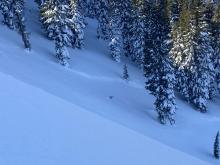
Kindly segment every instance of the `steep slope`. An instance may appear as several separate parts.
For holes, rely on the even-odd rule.
[[[0,128],[1,132],[0,139],[0,164],[9,165],[59,165],[63,164],[68,165],[72,164],[89,165],[104,165],[121,164],[132,165],[136,164],[141,165],[147,164],[150,162],[160,165],[164,164],[183,164],[189,162],[195,165],[205,165],[206,163],[161,144],[155,141],[108,120],[104,119],[68,102],[47,93],[39,89],[18,81],[11,77],[0,73],[0,79],[1,83],[0,90],[1,105],[0,118]],[[175,157],[165,155],[167,152]]]
[[[66,69],[59,65],[54,57],[53,42],[46,39],[42,31],[38,22],[38,15],[36,7],[32,2],[28,2],[27,7],[28,28],[31,33],[32,52],[28,52],[24,51],[20,37],[14,32],[1,25],[0,28],[1,35],[0,40],[0,72],[11,76],[18,80],[42,90],[56,98],[58,97],[72,105],[73,104],[81,109],[95,113],[103,117],[120,124],[145,136],[154,139],[171,147],[213,164],[220,163],[212,158],[212,153],[213,139],[218,129],[220,129],[220,107],[219,98],[214,102],[209,104],[209,112],[206,114],[201,114],[193,110],[190,105],[185,104],[182,100],[177,100],[178,109],[176,119],[177,122],[175,126],[161,126],[157,121],[156,114],[153,110],[153,104],[154,98],[148,94],[144,88],[144,79],[141,72],[131,64],[124,59],[123,61],[128,63],[128,67],[131,78],[129,82],[125,82],[121,78],[123,63],[118,64],[112,61],[108,55],[107,44],[96,39],[96,24],[93,20],[89,20],[89,25],[86,31],[86,41],[84,50],[70,50],[71,57],[70,68]],[[25,91],[17,91],[17,98],[27,99],[33,95]],[[36,105],[28,100],[29,105],[36,108],[47,103],[38,102],[42,95],[35,96]],[[102,127],[103,130],[107,130],[112,135],[118,135],[117,130]],[[147,157],[148,153],[152,151],[155,145],[150,145],[143,152]],[[48,107],[51,113],[47,119],[53,118],[52,107],[56,108],[56,105]],[[16,104],[16,111],[22,110],[22,106]],[[170,154],[163,153],[170,159],[174,156]],[[6,83],[1,85],[4,90],[7,86]],[[66,111],[62,107],[59,111]],[[54,134],[48,134],[48,136],[54,136]],[[129,137],[123,136],[126,140]],[[2,94],[2,98],[7,97]],[[61,124],[65,121],[61,119]],[[39,112],[42,109],[38,108]],[[110,142],[107,141],[102,144]]]

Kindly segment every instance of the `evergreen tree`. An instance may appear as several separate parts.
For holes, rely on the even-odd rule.
[[[219,159],[220,155],[219,148],[220,150],[219,145],[219,132],[218,132],[215,139],[214,146],[214,157],[217,159]]]
[[[69,11],[69,7],[66,5],[61,4],[57,4],[56,9],[57,9],[56,14],[55,23],[54,21],[55,35],[55,46],[56,56],[60,64],[64,66],[68,66],[68,64],[67,60],[69,59],[69,55],[68,51],[66,47],[67,46],[69,41],[69,37],[70,37],[68,33],[68,25],[69,21],[71,21],[67,16],[67,12]]]
[[[124,1],[124,10],[123,14],[124,14],[122,17],[123,26],[122,30],[123,46],[124,55],[127,57],[131,57],[131,46],[132,42],[131,44],[132,28],[132,5],[131,0],[126,0],[128,1]]]
[[[78,7],[77,8],[80,13],[80,15],[84,17],[88,15],[89,6],[87,5],[89,5],[87,1],[88,0],[75,0],[75,2],[76,2]]]
[[[45,32],[46,32],[49,39],[54,39],[55,37],[55,29],[56,15],[57,10],[56,3],[53,1],[47,0],[41,5],[40,10],[40,19],[42,23],[44,30],[45,28]]]
[[[55,41],[55,46],[56,56],[60,64],[65,65],[63,66],[68,66],[68,62],[67,61],[69,58],[69,54],[66,47],[71,45],[73,42],[72,38],[73,34],[72,30],[73,20],[71,19],[69,14],[71,13],[70,7],[69,5],[65,3],[55,2],[53,3],[48,1],[43,5],[51,6],[52,8],[46,10],[42,16],[43,19],[48,31],[49,36],[53,38]]]
[[[71,0],[70,2],[71,12],[70,16],[71,22],[70,26],[72,33],[72,41],[75,41],[73,42],[72,43],[72,47],[74,47],[80,49],[84,47],[84,30],[86,26],[85,23],[83,14],[81,14],[82,10],[80,13],[79,1],[75,0]]]
[[[214,60],[215,72],[215,76],[217,77],[215,77],[217,85],[217,88],[220,94],[220,3],[219,1],[215,10],[214,9],[214,14],[212,20],[212,35],[213,37],[212,46],[214,50]]]
[[[218,48],[217,47],[218,41],[215,39],[216,31],[215,29],[216,27],[214,20],[215,9],[216,3],[215,5],[214,1],[208,1],[202,5],[204,5],[204,20],[206,21],[207,25],[207,32],[209,33],[210,45],[212,47],[213,51],[210,58],[211,60],[211,62],[214,68],[212,80],[210,83],[209,92],[209,99],[213,99],[217,94],[216,81],[217,74],[215,69],[216,65],[216,57],[217,59],[216,53],[218,52]]]
[[[167,3],[168,3],[167,6],[167,10],[170,10],[168,11],[170,16],[169,15],[170,19],[171,25],[173,25],[179,21],[180,15],[183,5],[183,4],[182,0],[168,0]]]
[[[0,2],[0,8],[2,12],[4,19],[4,24],[6,24],[10,29],[14,29],[18,30],[22,37],[22,39],[24,43],[25,48],[29,49],[31,48],[29,40],[29,35],[26,30],[26,27],[24,21],[24,1],[22,0],[3,0],[1,1]]]
[[[104,40],[108,40],[110,36],[109,35],[110,31],[109,22],[109,0],[102,0],[98,1],[97,7],[98,6],[99,6],[99,10],[97,12],[98,27],[97,30],[97,37],[102,39]]]
[[[174,86],[175,78],[174,71],[170,63],[171,63],[167,58],[163,59],[159,59],[162,60],[161,65],[160,63],[161,69],[158,73],[158,82],[156,82],[158,86],[157,89],[156,100],[154,104],[155,104],[156,110],[158,114],[158,118],[159,120],[162,124],[166,124],[168,122],[167,121],[171,123],[169,124],[173,124],[175,123],[174,114],[175,116],[176,107],[174,91]]]
[[[128,69],[126,63],[123,68],[123,79],[128,80],[129,78]]]
[[[194,56],[194,39],[195,27],[192,22],[191,19],[191,15],[190,11],[187,6],[187,4],[183,4],[182,3],[179,18],[176,14],[172,17],[171,21],[172,29],[171,33],[172,39],[172,47],[169,53],[173,61],[174,67],[175,65],[176,84],[176,88],[179,93],[188,101],[190,101],[191,90],[189,89],[189,85],[191,74],[189,70],[190,70],[192,61],[192,57]]]
[[[145,18],[146,26],[146,30],[145,45],[144,50],[145,54],[144,59],[144,65],[150,65],[154,63],[152,62],[155,60],[154,55],[154,48],[155,42],[153,42],[154,37],[155,39],[156,30],[157,30],[155,22],[156,22],[155,17],[156,14],[155,11],[153,4],[149,2],[146,2],[146,20]],[[145,74],[149,75],[153,73],[154,71],[153,67],[155,66],[153,64],[152,66],[148,66],[150,67],[147,69],[145,68]]]
[[[29,34],[26,29],[25,22],[24,24],[23,10],[21,8],[17,7],[15,11],[15,15],[17,19],[17,27],[22,37],[22,38],[25,48],[30,50],[31,49],[31,45],[29,39]]]
[[[143,68],[144,58],[145,37],[145,31],[146,33],[145,26],[144,2],[143,0],[141,1],[133,0],[132,7],[132,25],[131,30],[132,32],[130,37],[131,47],[131,59],[141,68]]]
[[[167,24],[167,19],[165,11],[165,5],[164,1],[160,1],[160,2],[150,9],[152,14],[148,20],[153,25],[155,25],[151,28],[150,35],[147,39],[147,42],[145,50],[146,54],[145,55],[145,64],[144,66],[145,76],[147,80],[146,83],[146,89],[150,91],[150,93],[156,97],[155,106],[158,116],[159,121],[163,124],[166,124],[168,120],[172,124],[175,122],[174,117],[175,111],[176,109],[174,91],[175,79],[174,70],[172,66],[171,62],[168,56],[169,48],[170,50],[169,39],[169,30]]]
[[[67,61],[69,58],[69,53],[65,45],[65,41],[64,36],[61,32],[60,34],[60,31],[57,31],[56,37],[55,40],[55,47],[56,57],[61,65],[66,66],[64,67],[68,67],[69,65]]]
[[[206,112],[206,104],[207,100],[213,96],[214,87],[214,83],[215,73],[213,63],[213,54],[211,32],[210,26],[211,18],[210,13],[207,9],[207,4],[205,4],[199,0],[195,0],[188,4],[184,3],[181,4],[182,9],[180,13],[180,17],[178,22],[173,26],[173,30],[172,34],[173,40],[173,46],[170,53],[175,65],[176,70],[177,84],[177,88],[180,93],[189,101],[193,103],[201,112]]]
[[[213,51],[211,44],[211,40],[209,30],[209,26],[205,17],[203,3],[199,0],[198,1],[195,5],[196,7],[194,14],[196,30],[195,41],[196,45],[194,49],[195,54],[193,58],[193,62],[191,67],[192,77],[190,85],[191,85],[192,93],[191,97],[192,96],[191,100],[196,107],[202,112],[206,112],[207,110],[207,101],[210,97],[210,91],[212,83],[214,80],[215,75],[213,63],[212,61]]]
[[[56,28],[58,20],[62,20],[63,24],[65,27],[65,32],[66,36],[65,41],[65,45],[68,46],[75,48],[83,48],[84,44],[84,30],[85,26],[84,22],[84,18],[81,14],[78,7],[78,0],[70,0],[59,2],[61,1],[53,1],[47,0],[41,7],[41,20],[44,28],[47,34],[48,38],[55,40],[56,36]],[[63,6],[61,11],[60,6]]]
[[[114,61],[119,62],[120,62],[121,58],[122,50],[122,21],[120,12],[121,8],[121,1],[117,0],[112,0],[110,3],[110,37],[110,41],[109,45],[110,49],[110,53]]]
[[[11,29],[15,29],[14,20],[14,10],[13,6],[14,0],[1,0],[0,3],[0,9],[4,19],[3,22],[6,25]]]
[[[93,18],[97,18],[97,12],[99,9],[97,4],[100,4],[98,2],[100,1],[98,0],[89,0],[88,5],[88,14],[87,12],[88,17]]]

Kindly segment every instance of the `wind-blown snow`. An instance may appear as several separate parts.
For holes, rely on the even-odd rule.
[[[216,164],[220,163],[212,157],[212,152],[215,134],[220,128],[220,103],[219,98],[209,104],[209,111],[206,115],[195,111],[192,107],[181,100],[177,100],[178,109],[175,126],[163,126],[158,123],[156,114],[153,109],[154,98],[148,94],[144,88],[144,79],[141,72],[125,59],[119,64],[111,60],[107,50],[108,44],[96,39],[96,23],[88,19],[89,25],[86,31],[86,45],[84,50],[73,50],[69,49],[71,58],[69,69],[64,68],[58,64],[54,55],[54,45],[52,41],[46,40],[38,22],[38,15],[36,7],[31,1],[27,3],[27,13],[28,29],[31,33],[32,52],[24,51],[21,39],[15,32],[8,30],[5,26],[0,25],[1,36],[0,41],[0,102],[1,106],[0,115],[0,164],[19,164],[23,165],[30,164],[48,165],[73,164],[93,165],[152,164],[194,164]],[[126,61],[130,77],[130,82],[122,81],[123,65]]]

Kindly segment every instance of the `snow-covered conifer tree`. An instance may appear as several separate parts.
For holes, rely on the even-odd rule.
[[[215,36],[217,31],[216,32],[216,28],[215,30],[217,24],[216,23],[214,19],[215,11],[215,7],[216,5],[214,1],[208,1],[203,4],[204,8],[203,15],[204,15],[204,19],[207,25],[207,31],[209,34],[210,44],[213,50],[213,52],[210,58],[214,67],[214,69],[216,68],[216,58],[218,57],[217,52],[218,52],[218,48],[217,43],[218,45],[218,40]],[[209,92],[209,99],[213,99],[217,94],[216,81],[217,74],[216,70],[214,70],[213,77],[214,76],[212,81],[211,82]]]
[[[128,80],[129,77],[127,65],[125,64],[123,68],[123,77],[122,75],[123,79]]]
[[[14,20],[14,11],[13,4],[14,0],[1,0],[0,3],[0,9],[4,19],[3,22],[6,25],[11,29],[15,29]]]
[[[178,14],[178,11],[174,13],[171,17],[171,29],[172,43],[172,47],[169,53],[172,60],[175,68],[176,82],[176,88],[179,93],[188,101],[189,101],[190,93],[189,86],[188,86],[190,78],[190,74],[189,70],[194,52],[194,47],[193,49],[194,43],[193,39],[194,37],[195,29],[191,22],[190,14],[190,10],[187,8],[187,4],[182,4],[181,9],[178,10],[182,11]],[[174,4],[175,6],[178,4]]]
[[[30,50],[31,49],[31,45],[29,39],[29,34],[26,29],[26,27],[24,21],[23,10],[24,10],[23,8],[24,2],[20,0],[16,2],[15,3],[15,10],[16,22],[17,28],[22,37],[22,38],[25,48]]]
[[[128,1],[124,1],[124,10],[122,18],[123,24],[122,34],[123,42],[123,50],[124,54],[126,57],[130,57],[131,55],[131,40],[132,30],[131,32],[132,24],[132,17],[131,19],[132,13],[132,3],[131,1],[133,0],[126,0]]]
[[[214,65],[212,60],[213,54],[213,50],[211,44],[212,39],[211,41],[209,30],[209,26],[206,19],[204,12],[204,8],[202,4],[202,2],[196,4],[196,11],[194,8],[194,14],[196,29],[196,33],[194,42],[196,43],[196,47],[195,45],[194,50],[195,53],[193,58],[193,62],[191,67],[190,70],[192,72],[191,83],[190,81],[190,86],[192,90],[191,100],[196,107],[202,112],[206,112],[207,110],[207,101],[210,97],[210,89],[215,77]]]
[[[151,8],[151,13],[149,21],[153,27],[151,27],[150,35],[147,39],[149,44],[146,44],[146,51],[144,65],[145,76],[147,80],[146,83],[146,89],[150,91],[150,93],[156,97],[155,106],[158,116],[159,121],[163,124],[169,122],[172,124],[175,122],[174,117],[175,111],[176,109],[174,91],[175,81],[175,77],[174,70],[168,55],[170,47],[169,36],[169,30],[166,25],[168,20],[167,20],[165,11],[164,10],[165,5],[162,1],[158,4],[157,4]]]
[[[79,11],[78,6],[78,0],[70,0],[59,2],[61,1],[53,1],[47,0],[41,7],[41,18],[43,25],[48,37],[51,39],[55,40],[56,36],[56,28],[58,20],[62,20],[63,24],[64,24],[66,37],[65,41],[65,45],[68,46],[75,48],[82,48],[84,45],[84,30],[85,26],[84,22],[84,18]],[[57,8],[63,5],[62,10],[60,10]]]
[[[30,48],[29,35],[26,30],[26,27],[24,23],[24,1],[22,0],[4,0],[0,1],[0,8],[3,15],[4,20],[3,22],[11,29],[19,30],[17,31],[21,34],[23,42],[24,42],[25,48],[31,49]]]
[[[99,0],[89,0],[88,3],[88,11],[87,16],[91,18],[98,18],[96,17],[97,15],[98,5],[97,5]]]
[[[76,3],[77,1],[77,9],[80,13],[80,15],[84,17],[88,15],[89,5],[88,6],[88,1],[86,0],[76,0],[78,1],[75,0]]]
[[[144,6],[144,2],[143,0],[139,1],[133,0],[132,7],[132,18],[131,16],[132,21],[131,31],[130,40],[131,54],[130,56],[132,60],[133,61],[139,66],[137,67],[143,68],[144,56],[145,38],[145,32],[146,34],[145,25],[145,13],[144,15],[145,10]]]
[[[56,57],[61,65],[66,66],[64,67],[68,67],[69,65],[67,60],[69,59],[69,53],[66,46],[65,45],[65,40],[64,35],[59,32],[58,31],[55,39],[55,47]]]
[[[44,30],[45,28],[45,32],[46,32],[49,39],[54,39],[55,35],[55,30],[54,26],[55,27],[54,23],[56,22],[56,14],[57,10],[56,3],[53,1],[47,0],[41,5],[40,10],[40,19],[42,23]]]
[[[97,37],[101,39],[106,40],[110,38],[109,34],[110,29],[109,22],[109,0],[102,0],[98,1],[97,7],[98,6],[99,6],[99,10],[97,12],[98,27],[97,30]]]
[[[213,37],[212,45],[214,52],[213,54],[214,58],[215,74],[216,77],[215,77],[217,85],[217,88],[220,94],[220,3],[219,1],[215,10],[214,9],[214,14],[212,20],[213,24],[212,29],[212,39]]]
[[[74,47],[80,49],[84,47],[84,30],[86,26],[85,23],[84,19],[84,15],[80,12],[80,9],[78,3],[80,3],[76,0],[70,0],[71,15],[70,13],[71,24],[69,25],[72,32],[72,47]]]
[[[53,38],[55,40],[55,44],[56,56],[59,61],[59,63],[65,66],[69,66],[67,60],[69,59],[69,55],[68,51],[66,47],[72,45],[73,41],[72,42],[72,37],[73,35],[71,26],[73,25],[73,21],[70,17],[70,13],[71,13],[70,7],[68,3],[61,3],[58,1],[59,2],[49,3],[49,1],[44,4],[53,7],[51,8],[46,10],[42,16],[44,16],[42,18],[47,28],[49,36]]]
[[[219,145],[219,131],[216,136],[214,144],[214,148],[213,153],[214,151],[214,157],[217,159],[219,159],[220,155],[220,151],[218,150],[220,150]]]
[[[110,37],[110,44],[109,42],[110,53],[114,61],[119,62],[120,62],[121,58],[122,50],[122,21],[120,13],[121,7],[121,2],[117,0],[114,0],[110,2]]]
[[[159,59],[162,60],[160,65],[161,67],[159,71],[158,72],[158,82],[156,82],[158,86],[157,88],[155,106],[156,110],[158,114],[158,117],[159,121],[163,124],[167,124],[165,123],[170,122],[170,124],[174,124],[175,122],[174,116],[176,111],[176,107],[174,91],[175,83],[175,77],[174,70],[171,64],[171,61],[167,58],[163,59]]]

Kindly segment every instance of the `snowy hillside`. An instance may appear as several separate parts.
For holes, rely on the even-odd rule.
[[[204,165],[207,163],[164,145],[154,140],[140,134],[125,127],[103,118],[84,109],[43,91],[42,90],[19,81],[9,76],[0,73],[0,78],[2,85],[0,89],[1,105],[5,109],[0,112],[0,124],[1,134],[0,139],[1,143],[0,156],[0,164],[9,165],[24,165],[28,164],[35,165],[58,165],[63,164],[67,165],[74,164],[80,164],[85,165],[92,164],[96,165],[101,164],[109,165],[116,164],[136,164],[143,165],[149,162],[154,162],[161,165],[165,162],[168,164],[184,164],[184,162],[189,162],[193,164]],[[175,158],[167,157],[164,153],[175,155]]]
[[[214,137],[216,133],[220,128],[220,97],[213,102],[210,102],[208,112],[204,114],[195,111],[191,106],[180,99],[177,100],[178,111],[176,117],[176,124],[172,126],[159,124],[153,106],[154,98],[145,91],[144,86],[145,80],[140,70],[123,58],[122,63],[116,63],[109,57],[106,43],[96,39],[96,22],[89,19],[86,31],[85,50],[77,50],[69,49],[71,57],[70,68],[64,68],[57,63],[53,50],[54,44],[45,37],[38,21],[38,13],[36,5],[32,2],[28,2],[26,12],[27,18],[27,27],[31,34],[32,52],[25,51],[17,33],[10,30],[1,24],[0,29],[1,34],[0,39],[0,102],[1,106],[0,115],[0,165],[59,165],[63,164],[94,165],[108,165],[181,164],[191,164],[195,165],[210,164],[219,164],[220,162],[214,159],[212,153]],[[121,78],[124,63],[128,64],[129,73],[131,77],[128,83]]]

